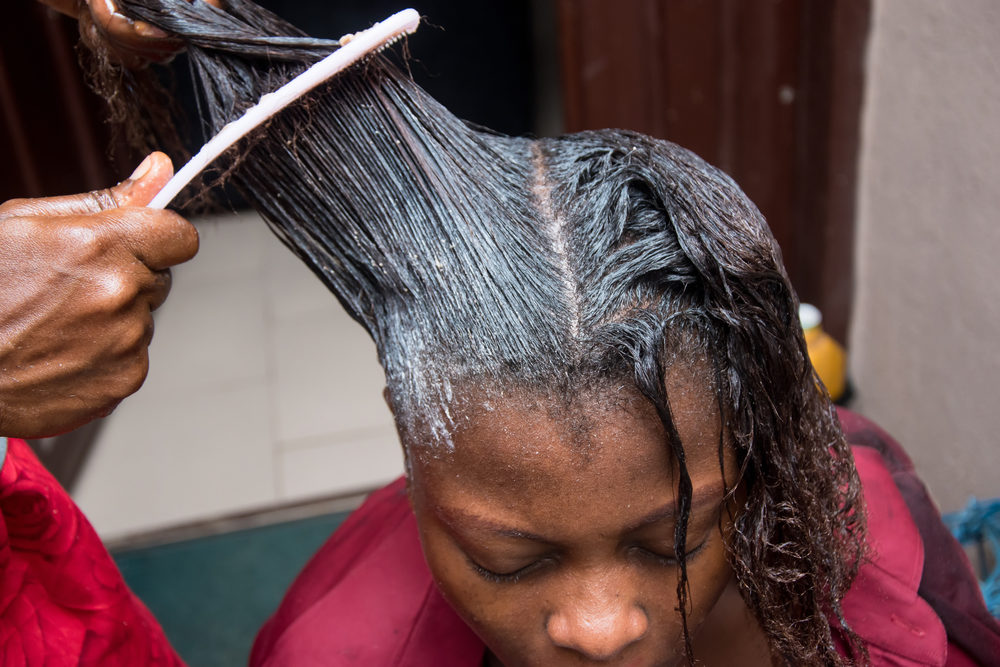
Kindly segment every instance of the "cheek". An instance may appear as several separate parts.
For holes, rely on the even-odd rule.
[[[450,537],[433,521],[426,521],[421,526],[421,539],[426,560],[437,585],[444,596],[467,623],[485,639],[489,636],[506,636],[512,632],[516,636],[523,636],[532,624],[519,601],[524,592],[533,589],[523,586],[500,586],[484,579],[471,568],[467,558]]]
[[[712,544],[706,545],[706,551],[688,563],[688,579],[690,588],[689,611],[687,620],[689,631],[693,638],[702,624],[715,607],[733,576],[733,571],[727,560],[725,548],[722,539],[715,539]]]
[[[426,559],[440,591],[455,610],[507,667],[525,664],[555,664],[545,658],[551,650],[545,631],[545,620],[548,614],[547,596],[551,595],[550,587],[535,581],[523,581],[516,584],[497,584],[484,579],[469,567],[468,560],[442,528],[432,519],[420,524],[422,542]]]

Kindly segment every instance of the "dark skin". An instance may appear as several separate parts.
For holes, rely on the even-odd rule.
[[[168,62],[184,47],[181,42],[158,28],[142,21],[133,21],[120,13],[114,0],[39,0],[44,4],[79,21],[83,40],[92,48],[99,45],[106,47],[112,58],[124,66],[133,69],[143,68],[152,62]],[[209,4],[220,6],[220,0],[202,0]]]
[[[521,666],[602,665],[666,666],[685,663],[676,589],[679,568],[674,557],[676,466],[665,444],[664,431],[651,405],[632,391],[620,389],[575,397],[569,406],[564,400],[513,393],[487,407],[471,399],[462,406],[451,453],[410,447],[410,493],[427,561],[445,597],[488,645],[487,665]],[[699,665],[772,665],[765,635],[740,598],[726,554],[726,536],[732,525],[723,500],[723,480],[717,452],[721,426],[713,393],[690,376],[668,383],[676,424],[685,447],[694,491],[687,546],[690,592],[688,623]],[[733,456],[727,456],[727,472],[735,471]]]
[[[0,436],[41,437],[67,431],[108,413],[143,383],[148,369],[148,347],[153,331],[152,311],[164,302],[170,287],[169,267],[192,258],[199,247],[195,228],[174,212],[144,208],[173,174],[168,156],[153,152],[129,179],[108,190],[60,197],[12,200],[0,205],[0,399]]]
[[[109,413],[144,382],[148,368],[148,347],[153,331],[152,312],[164,302],[170,287],[169,267],[190,259],[199,249],[196,229],[174,212],[144,208],[174,173],[168,156],[153,152],[127,180],[107,190],[52,198],[11,200],[0,205],[0,436],[35,438],[62,433]],[[121,16],[110,0],[43,0],[44,4],[80,20],[83,37],[90,46],[106,49],[111,58],[128,67],[145,67],[149,62],[169,60],[183,45],[156,28]]]

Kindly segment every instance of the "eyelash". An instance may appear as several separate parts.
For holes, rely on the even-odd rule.
[[[510,573],[498,573],[488,569],[469,559],[468,561],[473,570],[482,578],[493,583],[504,584],[511,584],[519,582],[523,577],[531,573],[550,559],[542,559]],[[675,556],[665,556],[641,547],[631,547],[645,557],[650,558],[662,565],[671,566],[676,566],[678,562]],[[707,539],[686,554],[686,562],[691,562],[702,550],[707,545]]]
[[[654,560],[661,565],[670,566],[677,566],[679,562],[675,555],[666,556],[645,548],[636,546],[631,548],[643,556]],[[697,557],[702,550],[707,544],[709,540],[704,540],[703,542],[686,553],[686,562],[689,563]]]
[[[536,561],[511,573],[498,573],[483,567],[469,558],[470,565],[477,574],[488,581],[501,584],[510,584],[517,583],[524,575],[529,574],[548,559]]]

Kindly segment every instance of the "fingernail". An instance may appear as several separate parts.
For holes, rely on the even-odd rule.
[[[135,21],[132,19],[119,12],[115,11],[110,14],[110,20],[117,20],[126,23],[129,27],[134,27]],[[105,26],[107,28],[110,26],[110,22],[109,25]]]
[[[151,39],[164,39],[168,37],[168,33],[144,21],[139,20],[134,22],[133,28],[139,36]]]
[[[134,181],[141,180],[151,168],[153,163],[152,155],[149,155],[144,159],[131,175],[128,180]]]

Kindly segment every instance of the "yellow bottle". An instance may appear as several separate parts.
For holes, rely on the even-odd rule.
[[[817,374],[827,390],[832,400],[837,401],[843,396],[846,388],[846,356],[843,347],[821,328],[822,318],[820,310],[811,304],[801,303],[799,309],[799,315],[810,359]]]

